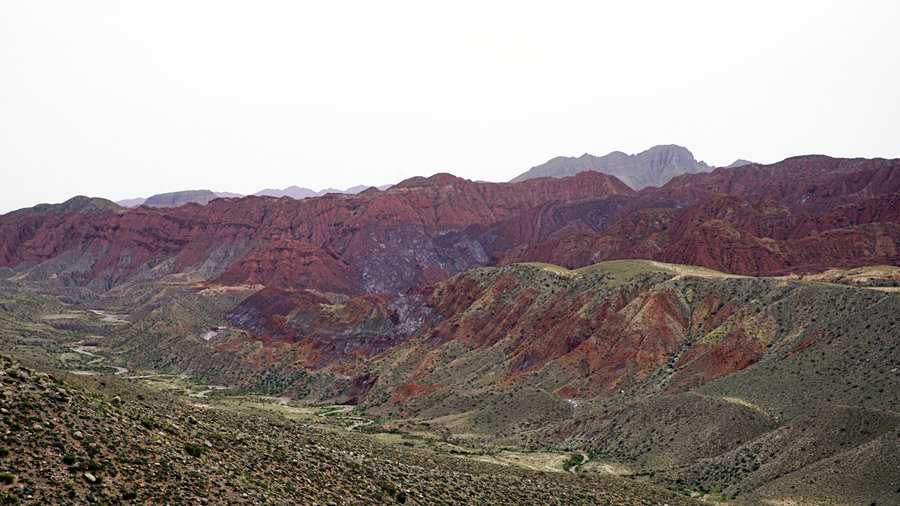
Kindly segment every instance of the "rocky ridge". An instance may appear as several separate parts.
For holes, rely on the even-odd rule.
[[[409,180],[384,191],[373,189],[354,195],[333,194],[299,201],[290,198],[248,197],[241,199],[218,199],[205,206],[190,204],[170,209],[143,207],[123,213],[67,214],[28,213],[0,218],[0,266],[23,268],[20,277],[57,286],[83,285],[100,292],[133,279],[161,279],[172,274],[196,272],[207,279],[216,279],[237,259],[251,255],[242,270],[249,278],[230,282],[254,283],[253,277],[267,276],[249,268],[253,257],[267,262],[262,271],[289,270],[275,279],[290,280],[291,287],[338,291],[343,287],[334,286],[303,267],[330,261],[326,258],[306,264],[282,264],[264,255],[286,251],[269,243],[286,240],[305,251],[334,251],[349,268],[345,276],[352,281],[354,291],[372,293],[433,282],[465,268],[485,264],[490,258],[482,245],[470,238],[471,231],[516,215],[538,203],[634,192],[613,177],[588,172],[571,179],[510,184],[478,184],[446,174]]]
[[[900,262],[900,192],[837,207],[819,215],[795,213],[778,201],[764,201],[755,207],[742,198],[729,195],[719,195],[699,204],[679,209],[656,209],[637,212],[602,232],[574,234],[546,242],[510,249],[499,258],[499,265],[535,261],[553,263],[574,269],[605,260],[640,258],[701,266],[732,273],[760,276],[822,271],[832,267],[853,267],[861,265],[895,265]]]

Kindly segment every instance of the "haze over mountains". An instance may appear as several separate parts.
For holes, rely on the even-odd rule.
[[[186,190],[153,195],[147,198],[138,198],[121,200],[116,202],[120,206],[130,208],[138,207],[144,205],[151,207],[177,207],[191,202],[204,205],[216,198],[240,198],[245,195],[228,192],[215,192],[208,190]],[[344,190],[340,190],[332,188],[316,191],[294,185],[283,189],[265,189],[255,193],[254,196],[289,197],[296,199],[301,199],[319,196],[331,193],[346,193],[351,194],[358,193],[368,188],[367,186],[359,185]],[[379,189],[385,189],[391,185],[384,185]]]
[[[631,156],[617,150],[601,157],[585,154],[578,158],[558,157],[533,168],[510,181],[517,182],[538,177],[566,177],[585,171],[594,171],[615,176],[632,188],[638,190],[648,186],[661,186],[675,176],[687,173],[707,172],[714,168],[701,161],[695,160],[691,152],[683,147],[675,145],[660,145]],[[116,202],[121,206],[130,208],[146,205],[153,207],[175,207],[191,202],[204,205],[215,198],[223,197],[243,197],[241,194],[203,190],[195,190],[160,194],[145,198],[126,199]],[[359,193],[369,187],[360,184],[344,190],[329,188],[317,191],[295,185],[282,189],[268,188],[254,193],[255,196],[288,197],[299,199],[321,196],[330,193]],[[732,168],[753,162],[739,159],[726,168]],[[377,188],[384,190],[392,186],[388,184]]]
[[[388,188],[295,199],[269,196],[213,200],[202,206],[122,208],[107,200],[77,197],[58,205],[43,205],[0,216],[0,285],[6,292],[0,311],[13,328],[4,344],[21,351],[98,341],[96,324],[76,313],[90,307],[130,315],[126,322],[103,330],[102,350],[120,367],[152,374],[190,375],[197,383],[315,403],[342,403],[390,431],[438,434],[459,453],[489,452],[500,446],[579,455],[565,469],[639,476],[673,490],[717,500],[860,503],[894,501],[900,466],[900,346],[900,160],[796,156],[771,165],[749,163],[703,171],[686,149],[668,146],[633,156],[656,160],[644,176],[684,169],[664,184],[635,190],[617,177],[591,170],[564,177],[536,177],[509,183],[478,183],[446,174],[410,178]]]

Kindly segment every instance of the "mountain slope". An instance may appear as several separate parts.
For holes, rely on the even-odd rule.
[[[900,263],[900,193],[894,193],[834,208],[820,215],[794,214],[784,205],[771,200],[756,207],[739,197],[719,195],[699,204],[679,209],[659,209],[636,212],[612,227],[595,234],[573,234],[549,241],[510,249],[500,257],[499,264],[533,261],[554,263],[570,268],[582,267],[603,260],[641,258],[702,266],[731,273],[753,275],[781,275],[796,272],[815,272],[837,267]]]
[[[695,504],[671,492],[622,480],[545,474],[391,447],[361,436],[313,427],[307,423],[184,402],[173,397],[110,378],[84,378],[57,372],[50,375],[0,357],[3,368],[0,406],[7,431],[0,448],[0,495],[6,503],[84,504],[89,503],[293,503],[397,503],[400,493],[412,503],[465,502],[494,503],[587,502]]]
[[[194,272],[206,279],[216,279],[235,261],[250,253],[254,267],[230,271],[229,283],[257,283],[260,278],[257,272],[273,272],[283,269],[293,270],[289,276],[275,275],[280,287],[339,291],[349,282],[352,293],[402,290],[414,285],[435,282],[463,269],[488,262],[490,256],[468,234],[471,227],[484,227],[545,202],[634,193],[614,177],[587,173],[564,180],[529,181],[515,184],[479,184],[446,174],[408,180],[382,192],[374,188],[355,195],[332,195],[298,201],[290,198],[247,197],[242,199],[218,199],[203,207],[190,205],[169,209],[143,207],[120,214],[28,214],[0,217],[0,266],[17,267],[50,262],[21,275],[55,286],[83,285],[100,292],[132,279],[161,279],[168,275]],[[336,286],[300,264],[283,265],[277,253],[284,250],[269,244],[283,240],[306,244],[306,252],[334,252],[340,257],[339,264],[348,266],[344,285]],[[233,278],[234,272],[243,272],[244,279]],[[321,265],[317,259],[307,265]]]
[[[641,195],[646,199],[671,199],[677,207],[707,199],[717,194],[727,194],[743,197],[756,206],[766,200],[774,200],[788,206],[792,211],[818,214],[837,206],[900,191],[900,159],[841,159],[818,155],[808,155],[789,158],[771,165],[753,164],[744,165],[734,168],[717,168],[710,172],[677,176],[660,189],[650,189]]]
[[[0,267],[8,267],[17,278],[56,287],[85,286],[99,292],[127,282],[185,274],[213,281],[228,270],[227,283],[255,283],[270,279],[280,288],[340,291],[350,294],[402,291],[412,286],[434,283],[466,268],[502,261],[540,259],[573,267],[611,258],[641,257],[705,265],[719,269],[756,274],[805,270],[838,266],[853,267],[873,263],[893,263],[895,227],[876,218],[854,217],[857,226],[828,227],[829,233],[816,236],[806,224],[808,235],[779,236],[764,230],[734,228],[727,219],[694,224],[677,238],[690,242],[683,248],[674,248],[673,236],[657,244],[654,234],[667,225],[675,209],[696,205],[723,193],[739,196],[773,216],[763,221],[770,227],[780,227],[778,213],[821,214],[837,206],[893,193],[900,189],[900,160],[849,160],[810,156],[789,159],[770,166],[750,165],[676,177],[664,186],[635,192],[613,177],[587,171],[565,179],[542,178],[509,184],[476,183],[444,175],[410,179],[382,192],[372,188],[355,195],[330,195],[303,200],[262,198],[219,199],[204,207],[190,205],[171,209],[137,209],[125,213],[61,214],[25,210],[0,217]],[[516,248],[601,232],[619,222],[639,227],[643,232],[619,230],[640,243],[603,249],[608,256],[594,256],[597,246],[572,247],[563,257],[515,256]],[[334,284],[313,273],[314,267],[332,262],[343,267]],[[293,263],[279,261],[287,250],[273,244],[285,240],[297,254],[302,250],[309,260]],[[860,258],[849,244],[862,240],[867,257]],[[715,257],[731,250],[733,243],[741,254],[719,261]],[[819,239],[829,244],[825,249],[815,247]],[[229,268],[247,255],[242,267]],[[800,242],[771,244],[768,240]]]
[[[527,213],[494,225],[486,234],[507,249],[519,244],[535,243],[579,233],[600,232],[636,212],[657,209],[675,209],[698,204],[722,194],[740,197],[757,207],[770,200],[779,203],[795,213],[819,214],[838,206],[900,191],[900,160],[865,159],[837,159],[816,155],[790,158],[772,165],[751,164],[731,169],[717,168],[711,172],[678,176],[661,188],[646,188],[629,198],[614,196],[566,202],[561,200],[535,207]]]
[[[797,493],[778,485],[781,476],[800,471],[814,480],[825,480],[833,467],[820,461],[848,455],[875,474],[897,467],[895,431],[900,430],[900,380],[895,367],[900,359],[900,294],[870,289],[774,279],[736,277],[700,268],[642,261],[618,261],[571,271],[543,263],[469,270],[434,286],[392,298],[365,297],[337,302],[299,294],[272,306],[273,294],[260,293],[242,302],[229,316],[230,324],[251,330],[264,345],[249,361],[266,361],[268,347],[279,352],[276,363],[297,363],[351,377],[333,391],[339,400],[350,401],[383,416],[442,426],[454,432],[505,435],[505,442],[521,437],[533,445],[588,452],[592,458],[655,474],[661,481],[748,498],[797,498]],[[890,498],[897,487],[863,481],[839,495],[851,503],[865,496]]]
[[[163,208],[176,207],[189,203],[195,203],[203,205],[216,198],[240,198],[244,195],[228,192],[212,192],[208,190],[187,190],[153,195],[147,198],[136,198],[117,201],[120,206],[130,208],[134,208],[144,205],[151,207],[159,207]]]
[[[754,163],[754,162],[742,159],[738,159],[733,162],[725,167],[726,169],[735,168],[745,165],[748,165]]]
[[[805,322],[790,321],[789,316],[812,310],[819,322],[828,322],[840,313],[828,314],[829,307],[867,306],[877,300],[900,304],[898,296],[872,290],[798,282],[736,277],[704,269],[637,260],[602,263],[574,271],[539,263],[470,270],[431,287],[388,298],[368,296],[334,303],[320,297],[296,295],[290,303],[271,306],[274,293],[259,293],[240,304],[228,317],[233,325],[251,330],[266,342],[296,345],[300,354],[315,359],[306,365],[343,364],[340,369],[367,372],[366,366],[350,367],[348,348],[362,351],[357,357],[374,357],[386,349],[412,347],[412,355],[394,350],[378,359],[392,363],[379,374],[390,374],[388,385],[429,381],[430,375],[415,372],[422,362],[445,363],[428,354],[462,346],[469,361],[484,354],[496,384],[515,378],[537,381],[541,387],[579,398],[589,398],[636,386],[670,364],[675,364],[661,384],[668,393],[688,390],[751,365],[763,358],[772,346],[782,347],[812,332]],[[381,340],[392,344],[366,352],[366,345]],[[399,366],[392,357],[401,357],[412,365]],[[895,333],[893,315],[885,321]],[[506,358],[497,364],[495,352]],[[779,312],[792,307],[792,314]]]
[[[357,194],[371,187],[363,185],[357,185],[344,190],[340,190],[333,188],[328,188],[317,191],[307,188],[294,185],[283,189],[268,188],[252,194],[258,196],[267,196],[279,198],[286,196],[296,199],[301,199],[315,197],[325,195],[329,193]],[[384,191],[392,185],[384,185],[377,188]]]

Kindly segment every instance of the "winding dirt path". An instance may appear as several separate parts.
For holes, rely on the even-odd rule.
[[[102,317],[102,321],[106,322],[117,323],[127,323],[127,320],[123,319],[127,315],[116,315],[110,314],[100,310],[91,309],[90,311]]]
[[[77,353],[85,355],[90,357],[94,357],[94,360],[90,361],[87,365],[97,364],[107,359],[107,357],[96,354],[89,351],[97,348],[98,347],[93,346],[80,345],[72,347],[72,350]],[[126,373],[130,370],[124,367],[109,365],[104,366],[115,369],[115,375],[121,375]]]
[[[689,276],[708,278],[730,278],[745,277],[704,268],[687,266],[683,265],[665,263],[652,260],[648,262],[655,267],[673,271],[677,274],[673,279],[680,279]]]

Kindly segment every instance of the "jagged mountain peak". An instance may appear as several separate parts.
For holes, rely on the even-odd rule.
[[[569,157],[556,157],[541,165],[535,167],[511,180],[512,183],[539,177],[551,177],[560,178],[591,170],[615,176],[634,189],[639,190],[648,186],[661,186],[674,176],[687,173],[707,172],[713,168],[701,161],[697,161],[688,149],[678,145],[670,144],[656,146],[637,154],[629,155],[621,151],[614,151],[600,157],[586,153],[577,158]]]
[[[745,165],[749,165],[754,163],[756,163],[751,161],[743,159],[737,159],[732,163],[724,167],[728,169],[740,167]]]

